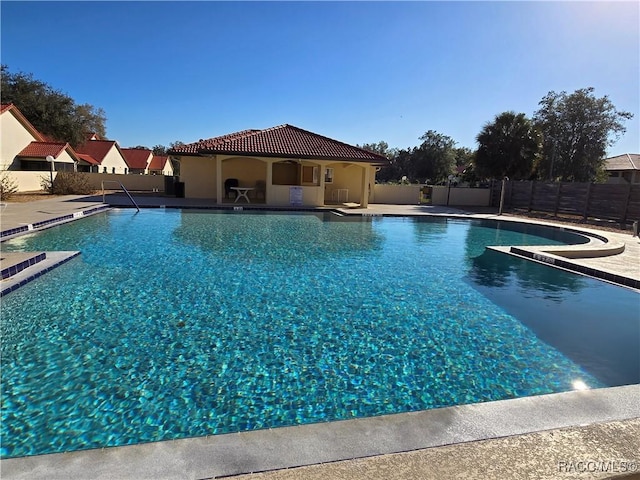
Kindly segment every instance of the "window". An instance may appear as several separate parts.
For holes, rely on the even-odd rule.
[[[107,167],[103,167],[103,173],[107,173]]]
[[[318,166],[302,166],[302,183],[318,185]]]
[[[273,164],[272,171],[272,183],[275,185],[298,185],[298,167],[295,163],[285,162],[277,162]]]
[[[325,183],[329,183],[329,184],[333,183],[333,176],[334,172],[333,168],[326,168],[325,171]]]
[[[112,167],[112,174],[115,174],[116,172],[116,168],[114,167]]]

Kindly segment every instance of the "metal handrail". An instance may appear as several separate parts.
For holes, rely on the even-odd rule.
[[[124,185],[121,183],[117,181],[113,180],[103,180],[101,184],[102,184],[103,203],[107,203],[105,201],[105,193],[104,184],[107,183],[115,183],[119,185],[129,198],[133,204],[136,208],[138,212],[140,212],[140,208],[139,207]]]

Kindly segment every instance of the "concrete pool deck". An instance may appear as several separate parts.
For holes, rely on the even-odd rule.
[[[418,478],[601,478],[624,477],[634,472],[628,466],[640,464],[640,385],[571,392],[361,419],[102,449],[0,460],[1,478],[110,478],[181,478],[198,479],[238,475],[243,479],[354,478],[381,479]],[[52,225],[51,220],[70,215],[75,219],[103,206],[101,197],[68,196],[28,203],[9,203],[0,215],[0,230],[5,231],[42,222],[43,228]],[[607,238],[611,244],[623,242],[623,252],[603,257],[569,259],[570,262],[640,281],[640,239],[629,234],[572,226],[566,228],[588,231]],[[392,215],[442,215],[466,218],[498,218],[502,220],[546,224],[553,223],[492,214],[479,214],[448,207],[371,205],[368,210],[344,209],[343,214]],[[140,206],[195,207],[215,207],[215,202],[146,196],[139,199]],[[125,200],[107,196],[107,203],[125,206]]]

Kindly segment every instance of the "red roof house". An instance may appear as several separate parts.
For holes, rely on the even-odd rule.
[[[68,143],[52,141],[37,130],[26,118],[14,104],[1,104],[0,109],[0,170],[13,170],[46,171],[53,169],[57,171],[72,171],[76,170],[79,159],[74,151]],[[53,166],[45,160],[49,156],[54,157]]]
[[[126,162],[123,154],[117,142],[109,140],[89,140],[75,149],[77,153],[91,157],[99,166],[98,171],[102,173],[124,174],[129,173],[129,168]]]
[[[122,148],[121,150],[124,156],[126,162],[129,168],[129,173],[140,174],[148,174],[148,167],[151,162],[153,156],[153,152],[147,149],[129,148]]]
[[[170,160],[168,156],[153,155],[153,157],[148,167],[149,174],[166,175],[170,176],[174,174],[173,167]]]

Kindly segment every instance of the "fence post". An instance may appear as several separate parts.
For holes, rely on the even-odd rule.
[[[562,183],[558,181],[558,185],[556,197],[554,209],[554,216],[557,217],[559,206],[561,195]]]
[[[532,208],[534,191],[535,187],[535,181],[532,180],[531,183],[529,198],[528,211],[529,212],[531,212]]]
[[[588,183],[587,186],[587,192],[586,192],[584,208],[583,213],[583,219],[586,220],[588,216],[588,210],[591,191],[592,187],[592,183]]]
[[[510,179],[508,177],[504,177],[501,184],[501,189],[500,200],[499,211],[498,215],[502,215],[503,211],[504,202],[506,186],[506,182]]]
[[[508,204],[510,208],[514,208],[513,205],[514,186],[513,181],[509,181],[509,199]]]
[[[630,202],[632,187],[632,183],[629,183],[625,204],[623,210],[623,214],[620,222],[623,226],[626,223],[628,208]]]

